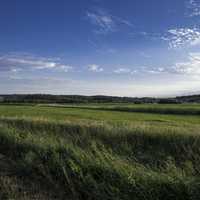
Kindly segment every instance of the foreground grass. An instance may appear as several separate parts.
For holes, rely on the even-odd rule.
[[[198,123],[198,117],[192,116],[188,122],[181,120],[183,116],[164,116],[163,122],[160,118],[161,115],[135,115],[131,113],[124,115],[116,116],[116,112],[106,111],[99,111],[75,109],[48,108],[34,107],[1,107],[0,130],[0,165],[1,169],[0,180],[0,199],[92,199],[99,200],[97,199],[141,200],[146,199],[151,200],[192,199],[199,199],[200,193],[200,126]]]

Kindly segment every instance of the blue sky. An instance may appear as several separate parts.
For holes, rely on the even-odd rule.
[[[200,0],[130,0],[37,0],[1,0],[0,5],[0,93],[38,93],[94,95],[101,94],[106,95],[129,96],[170,96],[200,93]]]

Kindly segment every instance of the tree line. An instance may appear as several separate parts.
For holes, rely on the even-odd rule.
[[[38,94],[13,94],[11,95],[0,95],[0,102],[3,103],[58,103],[62,104],[73,103],[133,103],[137,104],[148,103],[171,104],[177,103],[200,103],[200,95],[183,96],[171,98],[155,98],[145,97],[141,98],[133,97],[128,97],[106,96],[101,95],[93,96],[71,95],[60,95]]]

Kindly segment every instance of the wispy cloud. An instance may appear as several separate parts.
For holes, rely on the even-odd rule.
[[[152,67],[154,68],[146,69],[144,71],[145,73],[154,74],[166,73],[167,72],[168,74],[169,70],[168,68],[160,67]]]
[[[141,57],[146,58],[150,58],[153,57],[149,54],[143,51],[139,51],[138,53]]]
[[[180,61],[175,63],[170,66],[147,66],[135,67],[136,70],[134,70],[130,68],[119,68],[113,71],[114,73],[118,74],[131,75],[135,74],[140,75],[152,75],[154,76],[163,74],[164,75],[168,74],[173,75],[186,75],[190,77],[198,77],[199,81],[200,79],[200,52],[196,53],[189,53],[187,58],[186,61]]]
[[[102,72],[105,70],[103,68],[98,65],[94,64],[88,66],[88,70],[92,72]]]
[[[57,68],[57,70],[67,72],[72,71],[74,67],[69,65],[67,65],[59,64]]]
[[[187,3],[187,7],[189,14],[190,17],[200,16],[200,4],[199,0],[188,0]]]
[[[155,41],[156,40],[161,40],[159,39],[163,36],[162,35],[161,33],[150,32],[144,31],[135,31],[135,32],[128,34],[132,37],[140,37],[144,39],[149,40]]]
[[[108,33],[117,31],[120,25],[125,25],[129,27],[133,27],[133,25],[129,20],[123,19],[119,17],[111,15],[110,13],[103,9],[98,8],[91,11],[87,11],[86,14],[87,19],[95,26],[95,28],[94,32],[100,34],[106,34]]]
[[[6,55],[0,56],[0,71],[5,71],[18,72],[22,70],[35,70],[52,69],[59,70],[67,72],[73,68],[72,66],[66,65],[62,63],[57,59],[53,58],[49,58],[39,57],[31,55],[19,55],[10,54]]]
[[[196,28],[174,28],[176,29],[172,29],[168,30],[167,34],[166,35],[161,37],[161,39],[169,42],[169,47],[172,48],[179,48],[191,46],[200,45],[200,29]]]
[[[164,73],[169,73],[169,69],[166,67],[159,67],[143,66],[138,66],[136,67],[130,68],[126,68],[124,67],[118,68],[113,71],[113,73],[117,74],[121,75],[119,74],[128,75],[133,75],[137,74],[138,75],[151,74],[153,74],[151,75],[156,74],[154,75]]]
[[[101,33],[104,34],[110,32],[112,32],[116,30],[116,25],[114,21],[110,15],[108,15],[101,13],[97,12],[97,13],[88,12],[86,13],[88,18],[92,24],[97,26],[99,28],[95,29],[96,34],[97,33]]]
[[[131,73],[131,69],[127,68],[119,68],[115,70],[114,69],[114,73],[119,74],[130,74]]]

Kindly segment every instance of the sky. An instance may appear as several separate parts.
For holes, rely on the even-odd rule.
[[[5,0],[0,0],[0,94],[26,94],[33,93],[58,94],[103,95],[142,97],[146,96],[157,97],[177,96],[200,93],[200,0],[100,0]]]

